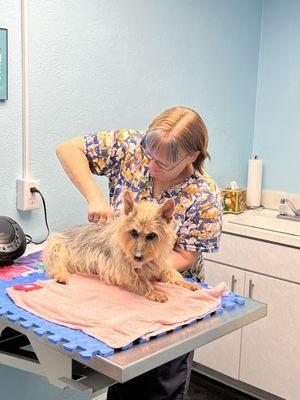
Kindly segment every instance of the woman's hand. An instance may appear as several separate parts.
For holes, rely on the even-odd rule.
[[[88,218],[89,222],[106,224],[114,220],[114,212],[112,207],[106,203],[102,202],[98,200],[93,200],[88,203]]]

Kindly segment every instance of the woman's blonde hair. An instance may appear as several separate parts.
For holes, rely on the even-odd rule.
[[[210,157],[207,151],[208,139],[207,129],[202,119],[197,112],[189,108],[178,106],[166,110],[153,120],[150,124],[141,142],[142,146],[150,151],[153,156],[161,145],[168,161],[175,162],[179,161],[179,150],[183,150],[186,154],[190,154],[199,151],[199,155],[193,163],[194,168],[203,174],[203,165],[205,159]]]

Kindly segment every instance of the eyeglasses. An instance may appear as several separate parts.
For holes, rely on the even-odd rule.
[[[185,157],[175,164],[171,166],[169,166],[165,164],[151,155],[150,153],[145,150],[143,146],[141,146],[143,154],[144,154],[149,161],[154,161],[157,166],[163,170],[168,171],[170,171],[174,169],[184,160],[190,155],[188,153]]]

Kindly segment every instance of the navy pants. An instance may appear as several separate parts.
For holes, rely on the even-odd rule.
[[[124,383],[123,384],[117,383],[109,387],[107,395],[107,400],[183,400],[188,388],[191,372],[194,351],[166,363]]]

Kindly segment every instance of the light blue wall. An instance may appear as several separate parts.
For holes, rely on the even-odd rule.
[[[108,128],[146,128],[153,117],[166,108],[175,105],[185,105],[195,108],[203,117],[209,129],[211,161],[206,168],[222,187],[235,178],[241,185],[246,185],[247,161],[251,154],[254,122],[262,0],[163,0],[104,0],[88,0],[48,1],[30,0],[30,176],[41,179],[41,189],[47,201],[50,228],[54,230],[86,221],[86,204],[80,194],[69,181],[56,159],[55,148],[60,142],[82,134]],[[20,0],[2,0],[0,4],[0,25],[9,29],[9,101],[0,105],[0,210],[0,214],[10,216],[19,222],[26,232],[38,240],[44,237],[43,211],[20,212],[15,209],[15,181],[22,174],[21,61],[20,26]],[[41,379],[0,365],[1,400],[13,398],[34,399],[76,399],[80,397],[71,391],[59,392]],[[107,194],[106,181],[101,177],[98,181]]]
[[[300,11],[300,0],[264,0],[263,7],[262,29],[257,91],[255,130],[253,145],[253,154],[258,154],[263,160],[263,187],[272,190],[285,191],[295,193],[300,193],[300,72],[300,25],[299,21]]]
[[[86,222],[86,204],[80,194],[69,181],[55,157],[55,145],[76,136],[102,129],[123,127],[146,128],[152,118],[167,107],[181,104],[195,108],[203,117],[209,129],[211,161],[206,167],[220,185],[225,186],[234,178],[242,185],[246,184],[247,160],[251,153],[253,136],[261,9],[261,1],[220,0],[216,1],[133,0],[121,1],[46,1],[30,0],[30,158],[31,178],[41,178],[41,189],[47,200],[50,227],[55,230],[70,224]],[[10,37],[10,100],[0,105],[1,117],[4,121],[6,137],[1,131],[0,157],[2,174],[0,178],[2,188],[0,201],[1,213],[19,221],[27,232],[37,240],[44,236],[43,209],[31,212],[20,212],[15,210],[15,179],[21,176],[21,95],[20,24],[4,18],[11,8],[18,8],[19,1],[2,1],[2,25],[8,26]],[[104,187],[107,181],[100,178],[99,183]]]

